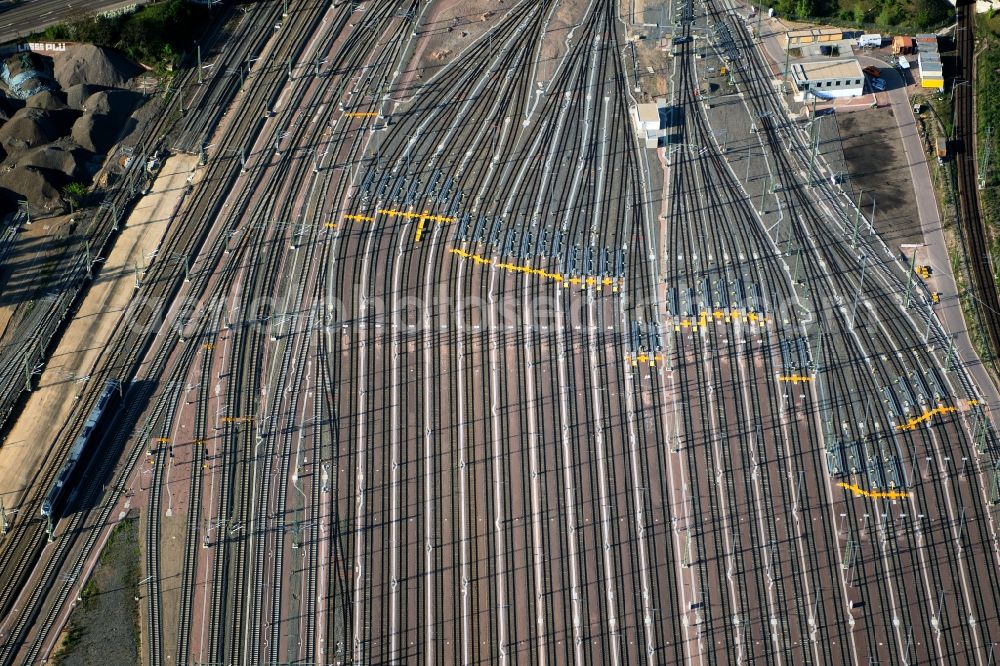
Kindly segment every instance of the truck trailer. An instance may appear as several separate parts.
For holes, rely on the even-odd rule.
[[[944,137],[937,137],[935,144],[938,163],[942,164],[948,155],[947,144],[947,139]]]
[[[879,34],[862,34],[857,40],[857,46],[860,48],[880,48],[882,44],[882,36]]]

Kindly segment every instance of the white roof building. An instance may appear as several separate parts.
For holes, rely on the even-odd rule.
[[[792,74],[797,88],[803,96],[812,95],[821,99],[862,96],[864,89],[865,77],[856,59],[840,59],[815,62],[797,63],[792,66]]]
[[[654,103],[639,104],[631,109],[632,120],[636,130],[637,137],[644,142],[646,148],[656,148],[659,144],[659,138],[666,135],[665,129],[662,127],[661,110],[665,105]]]

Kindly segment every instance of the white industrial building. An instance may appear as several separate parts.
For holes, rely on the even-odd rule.
[[[660,137],[665,136],[666,132],[661,119],[661,109],[665,108],[664,104],[650,103],[636,105],[630,111],[638,138],[644,142],[645,147],[650,149],[658,147]]]
[[[798,63],[792,65],[792,76],[802,99],[812,96],[822,99],[839,98],[862,96],[864,89],[865,78],[857,59],[843,59]]]

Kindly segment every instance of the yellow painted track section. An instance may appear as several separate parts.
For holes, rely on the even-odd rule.
[[[902,431],[914,431],[919,424],[929,421],[934,416],[957,412],[957,407],[939,406],[925,412],[919,416],[910,419],[905,423],[897,426],[897,430]]]
[[[615,285],[619,282],[610,278],[580,277],[575,276],[569,277],[559,273],[554,273],[524,265],[520,265],[506,262],[499,262],[492,259],[457,248],[452,248],[448,251],[466,260],[470,260],[478,264],[492,266],[498,269],[510,272],[536,276],[561,283],[565,286],[576,285],[583,287],[609,285]]]
[[[856,485],[840,482],[837,485],[851,492],[857,497],[863,497],[871,499],[910,499],[910,493],[905,491],[898,491],[894,490],[886,491],[868,491]]]

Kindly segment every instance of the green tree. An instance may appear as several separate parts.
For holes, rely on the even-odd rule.
[[[903,13],[900,7],[894,4],[886,4],[876,17],[875,21],[878,25],[885,26],[892,26],[898,24],[903,17]]]
[[[775,10],[779,15],[790,16],[795,14],[795,0],[777,0],[775,6]]]
[[[84,200],[87,194],[87,189],[85,185],[79,182],[70,182],[63,187],[62,192],[63,199],[70,204],[71,211],[75,210]]]
[[[951,5],[944,0],[916,0],[915,5],[916,12],[915,19],[917,26],[923,29],[928,29],[949,22],[952,10]]]
[[[204,29],[207,10],[184,0],[168,0],[142,6],[133,13],[110,18],[90,16],[75,21],[46,28],[42,35],[49,39],[63,39],[91,43],[101,46],[117,48],[133,59],[161,69],[166,64],[177,64],[180,55]],[[796,0],[785,0],[790,3]]]

